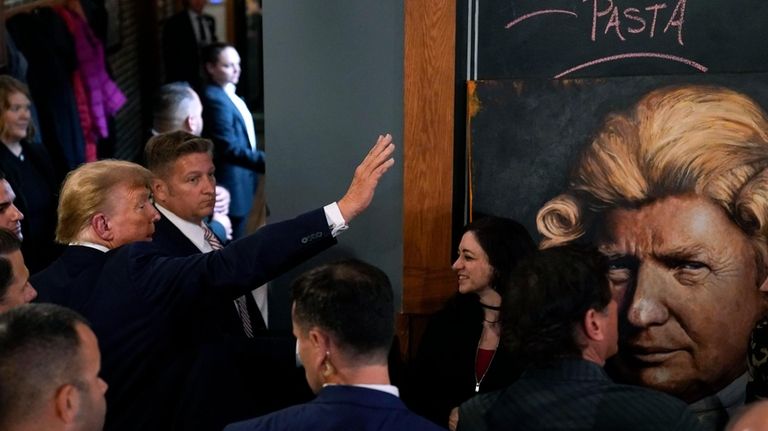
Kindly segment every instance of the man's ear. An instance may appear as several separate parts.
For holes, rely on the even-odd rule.
[[[600,341],[604,339],[605,337],[604,319],[601,313],[593,309],[589,309],[585,314],[582,326],[583,326],[584,335],[590,340]]]
[[[330,338],[326,332],[321,329],[314,327],[309,330],[308,335],[309,343],[311,347],[315,352],[314,359],[315,357],[318,367],[325,360],[327,353],[331,351]]]
[[[55,399],[55,412],[57,416],[62,422],[70,424],[75,423],[80,407],[80,393],[74,385],[70,384],[65,384],[56,390]]]
[[[106,214],[100,212],[91,217],[90,222],[91,227],[98,237],[103,240],[110,241],[114,239],[114,235],[110,226],[108,218]]]
[[[155,200],[161,204],[168,200],[168,188],[166,183],[161,179],[156,177],[152,179],[152,183],[151,187],[152,194]]]

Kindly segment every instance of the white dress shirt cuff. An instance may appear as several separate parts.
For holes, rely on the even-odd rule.
[[[349,227],[344,219],[336,202],[332,202],[334,203],[329,204],[324,207],[324,211],[328,225],[331,231],[333,237],[337,237],[338,235]]]

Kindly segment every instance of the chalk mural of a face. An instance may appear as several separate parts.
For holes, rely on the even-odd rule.
[[[768,227],[768,120],[760,107],[746,96],[721,87],[703,86],[681,86],[658,89],[643,97],[629,113],[610,115],[576,164],[568,190],[543,205],[536,219],[545,247],[586,237],[611,258],[611,281],[623,294],[621,346],[615,364],[622,380],[658,389],[693,402],[722,389],[746,371],[746,352],[751,329],[766,311],[766,235]]]

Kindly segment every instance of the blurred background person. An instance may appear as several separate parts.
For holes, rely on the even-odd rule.
[[[182,0],[184,9],[176,14],[168,18],[163,27],[162,34],[162,47],[165,70],[165,82],[174,82],[179,81],[186,82],[196,89],[200,89],[204,82],[200,58],[200,50],[206,45],[217,41],[216,24],[213,17],[203,12],[208,0]]]
[[[500,345],[500,331],[499,312],[502,299],[499,289],[504,285],[517,261],[536,250],[534,242],[525,228],[513,220],[496,217],[483,217],[467,225],[459,245],[458,256],[452,267],[457,276],[458,292],[444,307],[431,318],[420,343],[414,362],[406,401],[414,410],[442,426],[448,426],[450,416],[455,427],[456,408],[464,401],[479,392],[491,391],[508,385],[518,374],[509,355]]]
[[[203,50],[204,67],[209,80],[200,94],[204,106],[203,114],[204,124],[203,135],[214,141],[214,157],[218,182],[228,190],[231,196],[229,214],[235,239],[242,237],[246,232],[246,225],[250,211],[263,211],[263,208],[253,208],[254,198],[258,189],[259,177],[265,170],[265,153],[257,148],[257,138],[252,114],[244,101],[235,92],[240,75],[240,56],[233,46],[222,43],[213,43]]]
[[[56,211],[58,183],[55,177],[53,165],[45,148],[41,145],[28,142],[35,132],[31,120],[29,91],[23,83],[7,75],[0,75],[0,142],[0,168],[5,174],[5,178],[15,192],[16,196],[15,204],[25,216],[22,222],[23,241],[22,249],[27,258],[30,271],[34,273],[46,267],[60,254],[61,250],[54,242],[54,236],[56,224]]]

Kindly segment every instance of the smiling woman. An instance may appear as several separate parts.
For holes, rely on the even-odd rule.
[[[412,387],[406,389],[404,396],[414,410],[440,425],[455,429],[458,405],[478,392],[487,392],[507,386],[518,375],[513,362],[504,349],[499,348],[500,336],[499,312],[502,298],[499,288],[506,286],[510,272],[518,261],[535,250],[533,240],[522,225],[509,219],[494,217],[485,217],[466,225],[459,247],[458,256],[452,267],[457,276],[458,292],[430,321],[419,346],[411,379]]]
[[[26,85],[8,76],[0,76],[0,142],[0,168],[4,172],[7,181],[16,196],[15,204],[25,216],[21,224],[23,238],[22,251],[27,260],[28,267],[33,273],[44,268],[57,257],[59,249],[54,245],[54,232],[56,224],[56,202],[55,191],[58,187],[53,176],[53,166],[44,146],[34,144],[28,141],[34,133],[30,113],[31,102]]]

